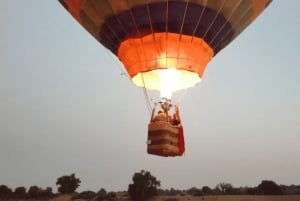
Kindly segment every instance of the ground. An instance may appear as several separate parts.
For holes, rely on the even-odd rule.
[[[186,195],[184,196],[157,196],[150,199],[147,201],[300,201],[300,195],[292,195],[272,196],[264,196],[252,195],[254,196],[248,195],[232,195],[228,196],[224,195],[220,196],[194,196]],[[69,195],[63,195],[54,198],[48,201],[71,201],[71,196]],[[132,201],[128,198],[124,197],[120,197],[115,201]],[[82,201],[80,200],[75,200],[78,201]]]

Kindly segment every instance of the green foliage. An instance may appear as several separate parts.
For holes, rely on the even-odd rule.
[[[60,186],[58,188],[58,192],[62,193],[63,194],[74,193],[77,188],[78,188],[80,183],[81,183],[80,179],[75,177],[75,174],[70,174],[72,175],[66,176],[68,175],[64,176],[58,178],[56,184],[56,185]]]
[[[134,174],[132,180],[133,180],[133,184],[129,184],[128,188],[128,192],[130,196],[133,200],[145,200],[156,195],[157,187],[161,186],[160,185],[160,181],[157,181],[156,177],[152,176],[150,172],[142,170],[141,172],[137,173]]]

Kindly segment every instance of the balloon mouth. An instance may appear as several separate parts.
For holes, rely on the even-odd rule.
[[[166,98],[171,99],[172,94],[177,91],[189,88],[194,86],[201,81],[201,79],[197,73],[184,70],[180,70],[172,68],[168,68],[170,69],[156,69],[151,71],[138,73],[138,74],[133,77],[132,80],[134,84],[140,87],[144,87],[147,89],[160,91],[161,97],[162,98]]]
[[[161,92],[161,96],[165,98],[170,98],[172,92],[195,86],[200,80],[208,63],[214,55],[213,49],[201,38],[175,33],[164,32],[160,33],[155,33],[133,38],[128,38],[121,43],[118,50],[118,57],[125,67],[130,77],[135,85],[149,89],[158,90]]]

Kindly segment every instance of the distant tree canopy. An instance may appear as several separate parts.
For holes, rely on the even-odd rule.
[[[196,196],[202,196],[203,195],[202,190],[195,187],[193,187],[189,189],[188,188],[187,192],[189,195]]]
[[[234,188],[231,184],[224,182],[217,184],[215,188],[211,188],[207,186],[203,186],[202,188],[193,187],[186,190],[180,190],[172,188],[163,190],[157,188],[160,187],[160,182],[148,171],[141,170],[140,172],[135,173],[132,177],[132,183],[128,185],[128,190],[123,192],[122,195],[114,192],[107,192],[103,187],[96,193],[92,191],[84,191],[80,193],[72,194],[72,199],[79,199],[99,201],[112,201],[117,199],[120,195],[125,197],[130,196],[132,201],[133,200],[143,201],[156,195],[161,195],[174,196],[178,195],[182,196],[189,195],[195,196],[212,195],[286,195],[300,195],[300,185],[279,185],[270,180],[263,180],[257,187],[249,187],[247,186]],[[34,185],[29,187],[27,192],[24,186],[16,187],[14,191],[6,185],[0,185],[0,199],[8,200],[19,199],[38,199],[43,198],[48,199],[56,195],[52,193],[52,188],[48,187],[44,189]],[[70,175],[67,175],[57,178],[56,184],[58,188],[59,193],[67,194],[74,193],[81,183],[80,179],[75,177],[75,173]]]
[[[82,192],[77,194],[72,197],[72,200],[76,199],[89,200],[94,199],[92,198],[96,197],[96,193],[92,191],[84,191]]]
[[[24,198],[26,195],[26,188],[22,186],[15,188],[14,195],[15,193],[15,197],[20,198]]]
[[[272,195],[279,195],[283,194],[283,193],[279,185],[278,185],[273,181],[267,180],[263,180],[257,187],[257,191],[259,194]]]
[[[12,190],[8,187],[5,185],[0,185],[0,197],[8,197],[12,194]]]
[[[156,195],[157,187],[161,186],[160,185],[160,181],[157,180],[155,176],[151,175],[151,173],[147,171],[142,170],[138,173],[135,173],[132,178],[133,182],[133,184],[129,184],[128,188],[128,192],[130,196],[133,200],[145,200],[155,195]]]
[[[34,198],[38,197],[39,193],[41,190],[41,188],[37,186],[31,186],[28,191],[28,195],[30,198]]]
[[[97,199],[95,200],[100,201],[102,201],[106,199],[107,195],[107,193],[105,189],[103,188],[101,188],[97,193]]]
[[[207,186],[203,186],[202,189],[202,193],[206,195],[214,194],[213,193],[213,192],[211,188]]]
[[[215,189],[222,194],[231,194],[233,189],[233,186],[232,185],[228,183],[223,182],[218,184],[217,184]]]
[[[50,187],[45,188],[47,189],[43,189],[37,186],[31,186],[28,190],[27,196],[30,198],[48,198],[53,197],[52,188]]]
[[[75,174],[72,174],[68,176],[63,176],[58,178],[56,184],[56,185],[60,186],[58,188],[58,192],[63,193],[61,194],[74,193],[76,189],[80,186],[79,184],[81,183],[80,179],[75,177]]]
[[[34,186],[29,187],[28,192],[26,192],[26,188],[22,186],[18,187],[17,186],[13,192],[11,189],[4,185],[0,185],[0,198],[20,199],[37,198],[48,198],[53,197],[52,188],[50,187],[45,188],[47,189],[43,189],[39,187],[34,185]]]

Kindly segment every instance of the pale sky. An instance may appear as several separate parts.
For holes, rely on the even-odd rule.
[[[120,74],[124,71],[122,65],[75,21],[56,0],[1,0],[0,18],[0,183],[12,187],[37,185],[43,188],[49,186],[56,190],[55,182],[58,177],[74,173],[83,181],[78,191],[89,190],[97,191],[101,188],[115,191],[127,189],[134,173],[144,169],[149,171],[160,180],[162,188],[171,188],[186,189],[194,186],[200,188],[205,185],[212,187],[221,182],[227,182],[235,186],[256,186],[264,179],[272,180],[279,184],[299,184],[300,178],[300,41],[300,0],[284,0],[273,1],[263,14],[235,40],[218,54],[208,65],[201,83],[180,96],[180,106],[185,135],[186,151],[184,157],[164,158],[146,154],[147,126],[150,116],[146,106],[143,90],[133,85],[126,77]]]

